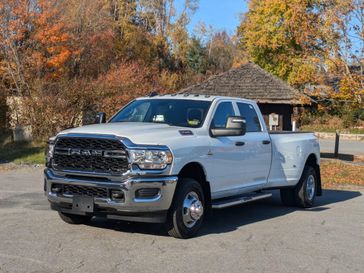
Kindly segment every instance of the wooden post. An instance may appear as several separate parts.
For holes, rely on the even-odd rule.
[[[339,143],[340,135],[338,130],[336,130],[335,139],[335,146],[334,157],[337,158],[338,158],[339,154]]]

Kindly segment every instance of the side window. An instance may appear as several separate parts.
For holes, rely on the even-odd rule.
[[[231,102],[223,102],[219,104],[215,112],[212,122],[211,127],[214,128],[224,128],[226,127],[227,117],[229,116],[233,116],[235,115],[233,107]]]
[[[239,103],[238,101],[237,105],[240,112],[240,116],[241,116],[246,119],[246,131],[249,132],[260,132],[262,128],[261,127],[258,116],[253,106],[249,104],[243,103]]]

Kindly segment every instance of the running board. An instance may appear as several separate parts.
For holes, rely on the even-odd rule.
[[[261,199],[268,198],[272,196],[272,193],[254,193],[256,194],[242,195],[233,197],[225,198],[214,200],[212,202],[212,208],[216,209],[220,209],[224,208],[254,201]]]

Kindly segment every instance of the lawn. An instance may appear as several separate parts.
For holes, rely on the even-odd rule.
[[[44,157],[45,143],[13,143],[9,142],[7,143],[0,143],[0,163],[5,163],[12,162],[18,164],[44,164],[45,160]]]
[[[338,160],[321,160],[321,176],[324,188],[333,188],[337,187],[341,185],[355,185],[364,186],[364,165],[359,165],[344,163]]]

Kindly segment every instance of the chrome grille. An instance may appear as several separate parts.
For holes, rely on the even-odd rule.
[[[60,137],[56,142],[54,149],[53,166],[56,170],[88,172],[99,173],[118,174],[126,172],[128,169],[128,165],[127,154],[123,145],[119,140],[112,139],[81,137]]]

